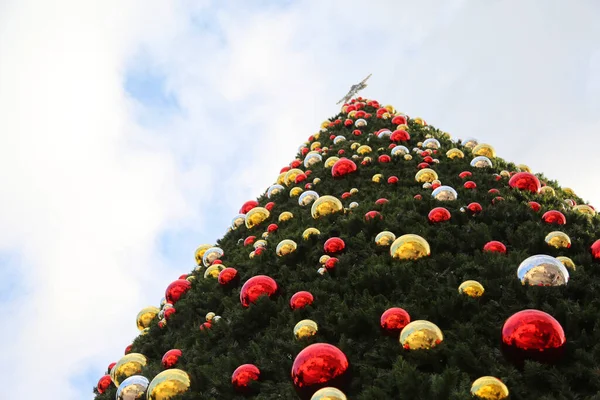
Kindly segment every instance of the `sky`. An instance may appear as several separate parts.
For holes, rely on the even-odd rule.
[[[502,159],[527,164],[600,208],[600,189],[595,151],[600,145],[600,3],[593,1],[353,1],[103,0],[0,0],[0,308],[5,311],[0,335],[0,387],[11,389],[11,398],[92,399],[92,389],[110,362],[117,361],[137,334],[135,314],[146,305],[158,305],[168,283],[194,268],[194,250],[199,244],[213,243],[224,234],[242,203],[259,196],[295,156],[298,146],[317,130],[321,122],[340,111],[336,103],[354,83],[373,73],[363,94],[449,132],[455,138],[473,137],[493,145]]]

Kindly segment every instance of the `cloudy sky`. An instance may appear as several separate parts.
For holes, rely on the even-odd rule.
[[[141,307],[157,304],[169,282],[192,269],[195,246],[213,242],[223,234],[242,202],[261,193],[293,157],[298,146],[339,108],[335,104],[352,84],[373,72],[364,96],[376,99],[460,137],[474,137],[494,145],[502,158],[525,164],[571,188],[594,205],[600,206],[597,155],[600,138],[600,3],[594,1],[345,1],[57,0],[0,0],[0,305],[4,315],[0,335],[0,388],[12,398],[91,399],[91,389],[110,362],[117,360],[137,333],[134,318]]]

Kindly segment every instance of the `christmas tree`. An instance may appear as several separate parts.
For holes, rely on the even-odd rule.
[[[574,192],[523,166],[500,159],[491,145],[472,140],[453,140],[449,134],[379,103],[359,97],[349,101],[300,147],[297,155],[262,196],[243,205],[227,234],[215,244],[201,245],[195,253],[197,268],[170,284],[159,307],[147,307],[136,318],[141,333],[95,387],[96,399],[283,399],[506,399],[600,399],[600,264],[600,222],[593,207],[584,203]]]

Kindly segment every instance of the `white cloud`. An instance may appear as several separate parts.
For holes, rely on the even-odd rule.
[[[280,167],[292,160],[299,144],[315,131],[321,121],[337,112],[335,104],[351,84],[373,72],[364,96],[372,96],[450,132],[456,137],[473,136],[494,145],[503,158],[528,164],[600,206],[600,189],[592,182],[599,171],[591,157],[581,150],[600,146],[599,86],[600,29],[593,19],[598,6],[586,2],[549,6],[544,2],[422,2],[418,4],[383,2],[294,2],[287,6],[258,7],[239,3],[132,1],[85,2],[64,0],[51,3],[21,0],[3,4],[0,14],[0,183],[0,250],[21,256],[11,267],[17,269],[28,294],[9,304],[12,330],[0,333],[1,353],[15,364],[0,366],[0,386],[11,382],[15,399],[36,397],[72,399],[91,398],[90,386],[69,385],[68,380],[91,368],[99,375],[108,363],[117,359],[136,332],[133,322],[137,309],[158,301],[168,281],[191,268],[160,256],[160,237],[166,232],[187,233],[175,247],[192,255],[194,245],[218,238],[243,201],[255,197],[274,180]],[[129,68],[139,68],[139,61],[165,76],[167,89],[175,94],[182,111],[162,118],[124,94],[122,83]],[[152,113],[154,126],[142,128],[136,122]]]

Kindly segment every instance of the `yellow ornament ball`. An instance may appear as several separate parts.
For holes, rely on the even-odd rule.
[[[294,184],[296,176],[305,173],[301,170],[296,168],[292,169],[291,169],[285,173],[284,179],[285,185],[289,187],[289,186]]]
[[[500,177],[501,176],[505,178],[510,178],[510,172],[506,170],[502,170],[500,173]]]
[[[351,188],[349,192],[353,195],[357,194],[360,191],[356,188]]]
[[[586,204],[580,204],[582,205],[577,205],[573,207],[573,210],[578,213],[585,215],[589,217],[593,217],[596,215],[596,211],[593,208]]]
[[[566,268],[574,271],[576,270],[576,266],[574,262],[573,262],[571,258],[564,256],[560,256],[556,257]]]
[[[382,174],[376,174],[372,176],[372,181],[376,183],[380,183],[382,182],[384,178]]]
[[[353,151],[357,149],[359,149],[357,148],[361,145],[359,144],[361,143],[356,142],[352,143],[350,147],[352,151],[353,149]]]
[[[421,117],[417,117],[413,119],[414,122],[422,126],[425,126],[426,124],[426,123]]]
[[[261,236],[263,239],[267,239],[269,235],[269,232],[263,232],[261,235]]]
[[[542,186],[539,193],[540,195],[544,195],[552,197],[556,196],[555,190],[550,186]]]
[[[269,218],[270,214],[266,208],[262,207],[255,207],[246,214],[246,218],[245,223],[247,228],[250,229],[260,224]]]
[[[328,255],[322,255],[319,259],[319,263],[322,265],[324,265],[331,257]]]
[[[213,245],[209,244],[203,244],[198,247],[195,252],[195,258],[197,265],[202,265],[202,261],[204,254],[209,248],[213,247]]]
[[[241,226],[244,225],[245,221],[245,214],[237,214],[232,220],[231,229],[235,230],[236,229]]]
[[[286,172],[282,172],[284,173],[280,173],[276,181],[276,183],[280,185],[284,185],[285,183],[285,178]]]
[[[191,283],[191,282],[195,281],[196,277],[193,275],[189,275],[191,276],[186,277],[186,280]]]
[[[347,400],[346,396],[343,392],[338,389],[334,387],[325,387],[317,391],[312,395],[311,400]]]
[[[149,333],[150,329],[149,326],[148,328],[144,328],[140,333],[140,335],[145,335]]]
[[[382,231],[377,235],[375,239],[375,243],[379,246],[389,246],[396,240],[396,236],[391,232],[387,231]]]
[[[496,157],[496,152],[494,148],[491,145],[482,143],[477,145],[472,149],[472,153],[477,156],[484,156],[491,159]]]
[[[430,247],[427,241],[419,235],[411,234],[405,234],[395,240],[390,247],[390,253],[393,258],[404,260],[415,260],[430,255]]]
[[[412,158],[412,155],[408,154],[405,154],[403,157],[404,159],[408,161],[412,160],[413,156]]]
[[[566,187],[568,188],[563,188],[562,190],[569,196],[574,197],[576,196],[575,191],[574,193],[573,189]]]
[[[317,185],[318,184],[322,181],[321,180],[320,178],[314,178],[313,180],[313,184]]]
[[[310,150],[313,151],[316,149],[321,147],[321,143],[317,141],[316,141],[312,143],[310,147]]]
[[[430,349],[435,347],[443,341],[443,335],[441,330],[434,323],[424,320],[417,320],[408,324],[402,329],[399,340],[402,346],[407,350]]]
[[[415,178],[416,181],[421,183],[428,182],[430,183],[435,180],[439,178],[438,177],[437,173],[432,169],[428,168],[423,168],[416,173]]]
[[[142,309],[137,315],[136,322],[137,320],[137,326],[140,331],[145,329],[149,327],[153,319],[157,316],[160,311],[157,307],[150,306]]]
[[[452,148],[446,152],[446,156],[451,159],[455,159],[457,158],[461,159],[464,158],[464,153],[460,150],[456,148]]]
[[[481,377],[474,381],[471,387],[471,394],[481,399],[490,400],[500,400],[508,398],[509,393],[507,386],[497,378],[490,376]]]
[[[546,243],[550,246],[557,248],[569,248],[571,245],[571,239],[566,233],[558,231],[553,231],[548,234],[545,238]]]
[[[255,257],[255,251],[251,251],[249,254],[249,258],[252,259]]]
[[[292,240],[288,239],[284,239],[277,245],[276,250],[276,254],[280,257],[288,255],[294,252],[297,248],[297,243]]]
[[[317,229],[313,227],[309,227],[303,232],[302,237],[305,240],[309,240],[311,236],[316,235],[314,236],[318,236],[320,233],[321,232]]]
[[[217,315],[213,312],[210,312],[206,314],[205,319],[208,323],[209,322]]]
[[[169,400],[178,395],[186,392],[190,386],[190,379],[187,373],[179,369],[168,369],[156,375],[152,381],[151,381],[147,391],[147,400]]]
[[[291,212],[287,211],[284,211],[279,215],[278,220],[279,222],[283,222],[288,221],[294,218],[294,216]]]
[[[484,287],[478,282],[474,280],[468,280],[459,285],[458,291],[460,294],[464,294],[468,296],[473,298],[477,298],[482,296],[484,292]]]
[[[325,195],[313,202],[311,209],[311,214],[314,219],[318,219],[324,216],[330,215],[338,212],[343,211],[343,206],[340,200],[330,195]]]
[[[297,323],[294,328],[293,332],[296,339],[299,340],[311,337],[315,335],[318,331],[318,324],[314,321],[309,319],[305,319]]]
[[[268,242],[265,240],[260,239],[260,240],[255,241],[253,245],[254,249],[256,249],[260,247],[264,247],[263,248],[267,247]]]
[[[299,187],[295,187],[290,190],[289,195],[291,198],[300,196],[300,195],[303,191],[303,189]]]
[[[524,164],[518,164],[517,167],[521,172],[526,172],[531,173],[531,168]]]
[[[333,167],[333,166],[339,159],[339,157],[333,156],[331,157],[330,157],[325,161],[325,165],[324,163],[325,168],[329,168]]]
[[[362,155],[368,154],[372,152],[372,148],[370,146],[366,145],[362,145],[358,147],[356,151],[357,154]]]
[[[227,268],[222,264],[213,264],[206,269],[204,273],[204,278],[218,278],[219,273],[224,269]]]
[[[119,387],[120,383],[125,379],[131,376],[139,374],[144,366],[146,366],[147,360],[145,356],[139,353],[129,353],[120,359],[112,369],[111,369],[110,373],[111,379],[115,385],[115,386]]]

